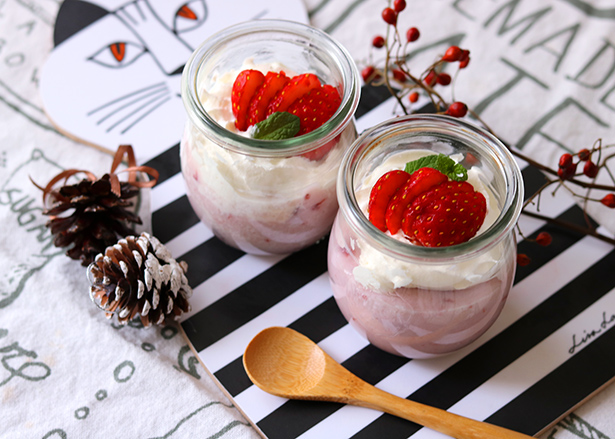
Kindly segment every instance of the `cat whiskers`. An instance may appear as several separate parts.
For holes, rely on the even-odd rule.
[[[121,134],[124,134],[147,116],[172,98],[170,90],[165,82],[161,82],[126,94],[110,101],[88,112],[86,116],[99,117],[96,121],[97,126],[108,122],[110,124],[106,129],[106,133],[119,128]]]

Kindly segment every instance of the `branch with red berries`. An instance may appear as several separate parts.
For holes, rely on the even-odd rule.
[[[363,68],[361,73],[365,82],[375,85],[385,85],[390,92],[397,100],[402,110],[406,114],[410,113],[408,107],[417,102],[421,92],[427,96],[439,114],[447,114],[454,117],[464,117],[469,110],[465,103],[456,101],[449,103],[439,92],[436,86],[448,86],[453,83],[453,78],[450,74],[443,71],[444,67],[453,63],[458,63],[458,70],[466,68],[470,61],[470,51],[456,46],[449,47],[443,56],[434,61],[423,73],[417,76],[411,72],[407,64],[408,56],[407,50],[410,44],[420,39],[420,31],[415,26],[407,29],[404,40],[401,35],[397,25],[398,14],[406,8],[406,0],[394,0],[392,7],[385,8],[382,12],[382,18],[387,24],[386,36],[376,35],[372,41],[372,47],[377,50],[384,49],[384,60],[373,61],[374,51],[370,52],[370,57],[367,66]]]
[[[397,24],[399,14],[406,9],[406,0],[394,0],[380,13],[386,25],[386,34],[374,36],[368,60],[361,72],[364,82],[376,86],[385,86],[396,100],[404,114],[409,114],[412,106],[418,101],[421,94],[429,98],[437,114],[443,114],[460,118],[469,114],[481,124],[485,129],[495,135],[494,131],[473,111],[464,102],[455,100],[452,85],[456,76],[470,63],[470,51],[456,46],[451,46],[419,75],[411,71],[408,65],[408,48],[420,38],[420,31],[415,27],[408,28],[403,37]],[[540,219],[554,225],[595,237],[601,240],[615,245],[615,239],[598,232],[587,214],[587,205],[592,202],[598,202],[609,208],[615,208],[615,176],[609,167],[609,162],[615,155],[608,152],[615,144],[604,144],[600,138],[589,148],[584,148],[573,154],[567,152],[561,156],[557,167],[552,168],[536,161],[507,145],[512,154],[543,172],[545,176],[545,183],[531,196],[525,202],[522,213],[528,216]],[[567,190],[573,197],[580,199],[585,219],[584,227],[540,214],[539,204],[542,193],[552,188],[552,194],[561,189]],[[533,241],[540,245],[549,245],[552,237],[546,232],[541,232]],[[610,184],[600,184],[596,182],[598,175],[603,173],[607,174]],[[445,99],[439,90],[447,86],[451,91],[451,100]],[[447,67],[456,63],[458,69],[453,76],[443,71]],[[519,263],[526,266],[529,261],[527,255],[521,255]],[[600,198],[593,196],[592,191],[605,191],[608,193]],[[383,53],[379,59],[374,59],[379,53]],[[529,210],[530,205],[535,205],[536,209]]]

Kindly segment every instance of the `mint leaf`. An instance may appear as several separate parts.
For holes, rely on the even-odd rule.
[[[428,167],[438,170],[454,181],[464,181],[468,179],[467,171],[463,166],[444,154],[439,154],[437,155],[428,155],[407,163],[405,167],[405,171],[411,174],[421,168]]]
[[[266,119],[256,124],[253,136],[255,139],[268,140],[281,140],[293,137],[300,131],[300,118],[297,116],[287,112],[275,112]]]

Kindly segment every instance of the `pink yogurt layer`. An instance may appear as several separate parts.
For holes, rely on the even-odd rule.
[[[202,222],[212,229],[213,233],[225,243],[252,254],[284,254],[294,252],[313,244],[323,237],[329,232],[338,208],[334,177],[328,181],[314,182],[282,196],[272,195],[267,198],[242,197],[240,193],[233,193],[234,203],[229,203],[228,194],[221,194],[217,187],[211,187],[211,181],[203,170],[197,165],[198,161],[191,157],[194,149],[188,145],[182,145],[182,170],[189,200],[195,212]],[[228,209],[221,206],[233,206]]]
[[[444,289],[440,290],[417,287],[402,287],[388,291],[378,290],[364,286],[355,279],[353,271],[358,264],[360,249],[350,250],[339,244],[343,239],[342,235],[347,227],[338,217],[334,224],[330,240],[328,258],[329,274],[334,295],[340,309],[351,325],[374,345],[390,353],[411,358],[427,358],[457,350],[474,341],[490,327],[501,312],[513,281],[515,268],[513,257],[505,258],[494,277],[463,289]]]

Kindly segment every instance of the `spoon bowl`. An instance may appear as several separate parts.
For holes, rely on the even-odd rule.
[[[381,390],[362,380],[339,364],[307,337],[289,328],[281,327],[270,327],[257,334],[248,345],[243,356],[244,368],[252,382],[267,393],[290,399],[329,401],[355,405],[382,411],[408,420],[459,439],[490,439],[496,437],[502,439],[526,439],[530,436],[490,424],[463,417],[446,411],[401,398]]]

